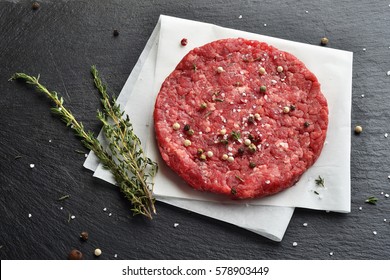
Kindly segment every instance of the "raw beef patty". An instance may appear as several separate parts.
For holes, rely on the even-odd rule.
[[[313,73],[293,55],[261,42],[239,38],[218,40],[192,50],[185,56],[163,83],[155,104],[154,116],[156,137],[162,157],[166,164],[195,189],[223,194],[239,199],[261,197],[277,193],[295,184],[301,176],[319,157],[325,140],[328,124],[328,111],[327,102],[321,91],[319,82]]]

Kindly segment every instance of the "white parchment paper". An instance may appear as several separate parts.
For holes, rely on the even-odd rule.
[[[161,16],[157,25],[118,99],[122,104],[126,104],[125,111],[129,114],[137,134],[146,145],[147,155],[159,163],[160,170],[156,178],[155,193],[157,199],[167,203],[243,227],[273,240],[280,241],[282,238],[293,213],[295,207],[300,207],[345,212],[350,212],[350,179],[349,172],[351,87],[352,73],[352,53],[293,42],[220,27],[213,25],[165,16]],[[229,37],[241,37],[260,40],[292,53],[304,62],[317,76],[322,85],[322,89],[328,100],[330,111],[330,122],[327,143],[319,160],[302,178],[298,184],[292,188],[272,197],[257,200],[233,201],[217,195],[198,192],[189,187],[162,162],[154,138],[152,115],[155,97],[163,81],[185,54],[191,49],[217,39]],[[109,172],[99,165],[92,152],[85,162],[85,167],[95,171],[94,175],[114,184],[114,180]],[[325,178],[325,188],[320,189],[314,185],[314,180],[319,175]],[[188,38],[189,44],[184,49],[180,44],[181,38]]]

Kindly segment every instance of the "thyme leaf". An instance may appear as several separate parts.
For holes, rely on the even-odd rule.
[[[107,87],[103,83],[95,66],[91,66],[91,72],[95,86],[98,90],[101,96],[101,102],[103,106],[103,111],[97,113],[99,119],[103,125],[103,130],[109,144],[107,148],[104,147],[91,131],[86,131],[82,123],[77,120],[71,112],[63,104],[65,100],[54,91],[50,91],[43,85],[39,81],[39,77],[30,76],[24,73],[15,73],[10,80],[20,79],[33,86],[39,92],[43,93],[53,101],[55,106],[50,110],[55,114],[59,116],[75,133],[81,139],[81,143],[88,149],[93,151],[103,165],[110,170],[114,177],[119,188],[124,195],[132,204],[132,211],[134,215],[140,214],[152,219],[152,215],[157,212],[154,205],[155,201],[152,195],[153,189],[153,179],[158,170],[157,163],[146,157],[141,145],[141,141],[134,132],[128,115],[124,116],[124,111],[121,110],[114,97],[111,99],[107,93]]]
[[[367,203],[371,204],[376,205],[376,204],[378,200],[376,197],[372,196],[368,197],[365,201],[365,203]]]
[[[320,176],[319,175],[317,179],[315,179],[315,182],[318,187],[319,186],[324,187],[324,178],[323,178]]]

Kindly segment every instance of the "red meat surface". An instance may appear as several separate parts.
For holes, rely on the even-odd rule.
[[[155,103],[154,118],[157,141],[161,155],[166,164],[194,188],[198,190],[224,194],[236,199],[261,197],[274,194],[294,185],[305,171],[316,161],[320,154],[325,140],[328,124],[328,107],[326,99],[321,92],[320,85],[314,74],[308,70],[304,64],[294,56],[262,42],[238,38],[215,41],[190,51],[181,61],[163,83]]]

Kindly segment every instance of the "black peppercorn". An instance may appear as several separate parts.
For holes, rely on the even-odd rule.
[[[113,32],[113,36],[116,37],[119,35],[119,31],[116,29],[114,29]]]
[[[39,9],[40,8],[40,4],[37,2],[33,2],[32,5],[32,9],[35,10]]]

